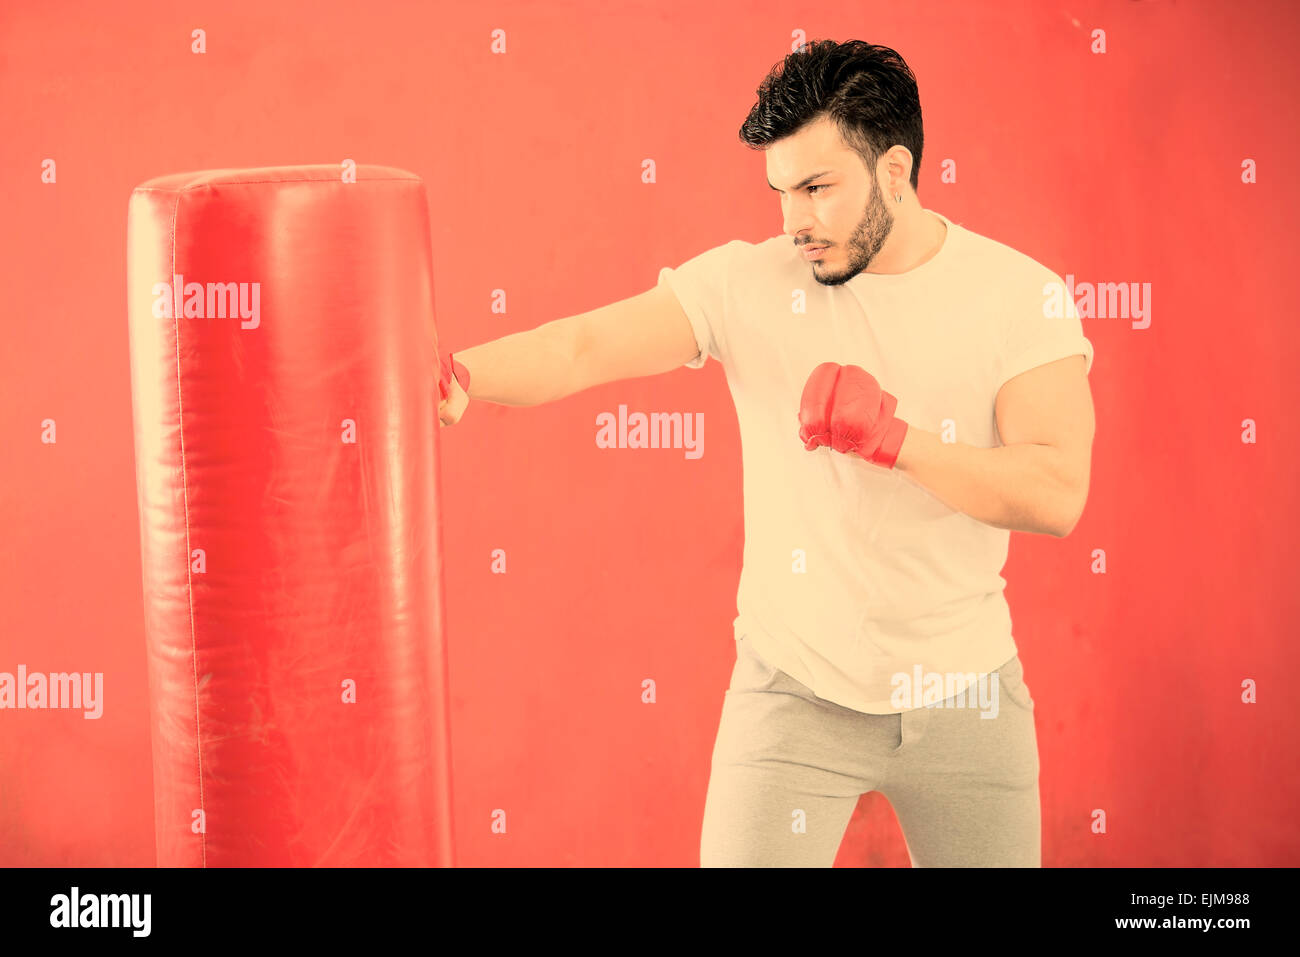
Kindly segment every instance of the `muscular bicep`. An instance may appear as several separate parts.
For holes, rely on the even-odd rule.
[[[577,383],[577,391],[618,380],[659,374],[680,367],[697,356],[700,350],[689,320],[673,292],[666,285],[659,285],[643,293],[578,316]]]
[[[1002,442],[1007,445],[1027,443],[1054,446],[1062,451],[1068,480],[1082,500],[1086,498],[1089,480],[1092,443],[1095,431],[1095,413],[1086,372],[1086,361],[1084,355],[1074,355],[1041,365],[1013,377],[1002,386],[996,397],[995,412],[997,429]]]

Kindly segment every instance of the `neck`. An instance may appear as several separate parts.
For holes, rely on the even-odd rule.
[[[866,272],[882,274],[895,274],[909,271],[932,259],[941,249],[946,238],[947,226],[938,216],[923,209],[915,198],[907,197],[902,204],[894,204],[894,224],[886,241]]]

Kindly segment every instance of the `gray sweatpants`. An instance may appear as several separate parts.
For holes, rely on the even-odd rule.
[[[931,706],[889,715],[866,714],[817,697],[805,685],[761,659],[744,638],[737,641],[737,658],[714,745],[701,840],[701,866],[831,866],[860,795],[873,790],[883,793],[895,810],[914,866],[1041,866],[1039,766],[1032,700],[1017,655],[997,670],[997,717],[982,717],[979,707]]]

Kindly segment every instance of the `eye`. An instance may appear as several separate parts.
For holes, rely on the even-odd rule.
[[[821,190],[827,188],[827,184],[821,184],[808,187],[808,192],[811,193],[815,190]]]

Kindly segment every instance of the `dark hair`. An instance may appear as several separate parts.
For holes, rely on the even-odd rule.
[[[741,141],[759,150],[825,116],[833,121],[845,143],[862,157],[870,173],[881,155],[895,145],[902,145],[912,153],[911,185],[916,190],[923,146],[922,115],[916,79],[900,54],[890,48],[855,40],[838,43],[827,39],[802,46],[774,67],[757,89],[758,100],[739,130]]]

